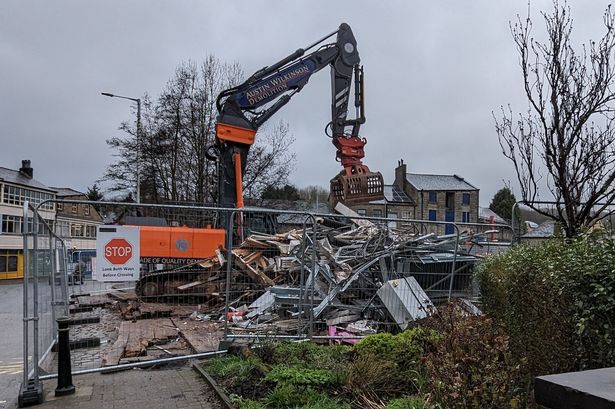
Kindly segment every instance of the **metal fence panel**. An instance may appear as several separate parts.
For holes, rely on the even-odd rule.
[[[31,268],[38,281],[27,280],[31,289],[36,282],[41,319],[37,335],[29,330],[28,337],[37,340],[38,349],[44,353],[55,337],[54,318],[69,312],[75,322],[70,331],[73,343],[72,362],[75,372],[128,364],[135,365],[218,350],[220,339],[313,338],[350,342],[374,332],[403,330],[453,296],[471,298],[477,294],[472,279],[474,265],[480,258],[467,249],[467,243],[504,242],[504,234],[496,233],[493,226],[458,226],[454,223],[333,215],[262,209],[225,209],[197,206],[163,205],[76,201],[55,201],[64,209],[75,213],[72,218],[59,214],[52,230],[27,236]],[[95,252],[96,226],[111,227],[118,225],[140,226],[140,279],[135,282],[105,282],[95,275],[96,265],[104,255]],[[44,369],[54,373],[55,361]],[[487,240],[477,240],[478,234],[487,234]],[[87,208],[88,218],[79,213]]]

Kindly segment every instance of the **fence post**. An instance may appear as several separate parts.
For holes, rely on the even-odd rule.
[[[29,235],[28,226],[29,201],[25,201],[23,207],[23,218],[22,227],[24,268],[23,287],[23,382],[20,388],[18,399],[18,407],[23,407],[43,403],[43,388],[38,376],[38,357],[33,358],[33,363],[36,369],[34,378],[30,381],[29,377],[30,369],[28,364],[29,346],[29,321],[36,320],[37,312],[33,310],[33,317],[29,317],[28,298],[28,282],[30,278],[30,263],[28,253],[29,244],[28,239]],[[38,339],[34,339],[34,348],[37,348]],[[33,297],[37,296],[35,289]],[[37,308],[36,302],[34,307]]]
[[[230,291],[232,270],[233,256],[232,252],[233,248],[233,229],[234,227],[233,220],[236,214],[241,214],[233,210],[225,213],[228,215],[227,231],[226,232],[227,257],[225,293],[224,324],[224,339],[228,340],[229,330],[228,320],[230,297]]]
[[[72,376],[70,355],[69,330],[70,319],[67,317],[61,317],[56,320],[58,328],[58,379],[57,386],[55,390],[55,396],[63,396],[75,393],[75,388],[72,382]]]
[[[459,245],[460,237],[460,231],[458,225],[454,223],[452,223],[455,229],[456,233],[455,243],[454,248],[453,259],[451,269],[450,281],[448,295],[448,300],[450,303],[454,284],[454,280],[456,269],[456,263]]]

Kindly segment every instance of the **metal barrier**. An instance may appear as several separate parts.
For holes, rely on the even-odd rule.
[[[29,305],[55,305],[67,314],[70,300],[72,363],[75,374],[171,361],[196,356],[209,356],[219,349],[221,340],[240,338],[308,338],[350,343],[373,332],[403,330],[451,297],[463,297],[469,300],[476,295],[472,280],[473,266],[480,258],[463,248],[475,236],[468,233],[469,225],[461,226],[451,222],[360,217],[264,209],[225,209],[211,207],[55,200],[55,204],[69,215],[58,213],[53,232],[45,230],[46,243],[39,243],[42,234],[24,233],[29,259],[39,259],[49,249],[51,267],[27,269],[29,277],[39,277],[39,281],[25,280],[24,295],[32,287],[35,296],[29,298]],[[94,274],[102,254],[85,261],[74,255],[92,254],[96,241],[96,230],[108,229],[118,225],[140,225],[140,279],[136,282],[108,282]],[[46,351],[55,340],[53,320],[59,311],[49,309],[28,321],[33,325],[49,322],[32,333],[24,326],[24,337],[35,340],[40,351]],[[50,296],[46,298],[39,284],[46,270],[57,285],[48,285]],[[45,368],[51,375],[39,375],[37,365],[31,365],[38,380],[54,377],[55,364],[52,360]],[[494,234],[494,225],[473,225],[474,232]],[[166,240],[146,235],[145,231],[166,233]],[[160,255],[151,252],[157,241],[168,243],[159,247]],[[442,234],[452,228],[454,234]]]
[[[20,401],[37,401],[42,398],[40,394],[40,381],[41,369],[50,359],[50,353],[56,342],[57,336],[56,317],[63,315],[68,315],[68,307],[66,283],[64,279],[66,266],[66,248],[62,239],[55,235],[49,225],[27,201],[23,207],[23,218],[22,229],[24,256],[23,305],[23,364],[24,368],[22,388],[20,392]]]
[[[563,208],[565,203],[554,201],[522,201],[515,202],[511,210],[512,229],[514,234],[513,242],[518,243],[522,241],[530,242],[534,241],[539,242],[557,236],[562,236],[566,233],[560,231],[561,227],[554,219],[543,214],[542,215],[531,208],[534,207],[541,207],[544,213],[555,215],[559,214],[557,208]],[[600,226],[609,230],[614,230],[613,221],[613,214],[615,211],[615,203],[598,202],[593,205],[592,209],[598,208],[592,211],[596,214],[599,210],[605,216],[597,221]],[[517,216],[522,206],[525,206],[531,211],[536,213],[543,221],[543,225],[535,228],[528,228],[528,226],[520,224],[521,217]],[[586,202],[581,202],[579,206],[586,205]],[[548,222],[550,225],[545,225],[544,222]]]
[[[350,340],[380,331],[396,331],[407,328],[412,321],[426,316],[435,305],[454,296],[469,296],[472,290],[471,282],[472,268],[459,269],[458,245],[461,231],[452,223],[415,220],[315,214],[304,214],[293,230],[273,236],[258,234],[252,236],[228,253],[226,297],[225,334],[226,338],[309,338]],[[435,234],[446,224],[452,225],[456,233],[442,236]],[[463,262],[468,265],[477,258],[467,257]],[[236,215],[247,215],[251,210],[236,211]]]
[[[474,223],[457,223],[457,225],[462,231],[462,239],[460,243],[460,251],[464,254],[482,256],[506,252],[513,245],[515,234],[512,226],[505,224],[500,224],[492,223],[488,224]]]

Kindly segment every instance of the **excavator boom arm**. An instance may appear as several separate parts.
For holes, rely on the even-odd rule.
[[[248,152],[254,141],[256,133],[260,126],[285,105],[306,85],[312,75],[327,66],[331,66],[332,86],[332,120],[329,125],[334,145],[338,148],[337,157],[345,169],[341,174],[362,174],[370,170],[359,160],[364,156],[363,147],[366,141],[358,137],[359,128],[364,121],[362,94],[362,69],[354,35],[348,24],[342,23],[337,31],[304,49],[299,49],[271,66],[262,68],[241,84],[220,93],[217,100],[218,114],[216,131],[219,166],[219,184],[218,188],[219,204],[228,207],[234,207],[241,203],[241,187],[237,184],[245,170]],[[358,116],[354,119],[347,119],[349,98],[352,90],[353,77],[355,81],[355,105]],[[334,34],[337,34],[336,42],[325,45],[306,55],[306,51],[316,46]],[[351,127],[351,135],[346,135],[347,126]]]

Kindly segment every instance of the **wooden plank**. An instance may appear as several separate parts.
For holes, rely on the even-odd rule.
[[[242,246],[254,248],[265,249],[272,247],[266,242],[254,239],[253,236],[249,236],[242,244]]]
[[[225,258],[222,254],[222,252],[220,249],[216,249],[215,252],[217,258],[220,265],[222,266],[226,262]]]
[[[136,314],[135,318],[140,319],[161,318],[170,316],[174,311],[173,307],[165,304],[151,303],[146,303],[142,302],[138,304],[138,314]]]
[[[129,291],[114,291],[109,293],[108,295],[113,298],[123,301],[132,301],[137,300],[137,297],[133,290]]]
[[[195,353],[217,351],[220,341],[225,335],[219,323],[208,321],[186,321],[175,318],[172,318],[172,323],[178,328],[181,335],[190,346]]]
[[[202,281],[196,281],[176,287],[177,289],[181,291],[204,284]]]
[[[243,261],[247,264],[251,264],[255,261],[259,261],[257,260],[262,256],[262,252],[255,252],[253,253],[252,253],[243,259]]]
[[[95,295],[93,296],[77,296],[77,302],[80,306],[84,306],[101,307],[112,303],[112,300],[106,295]]]
[[[208,260],[207,260],[196,263],[197,264],[201,267],[205,269],[210,269],[217,265],[217,259],[210,259]]]
[[[130,322],[125,321],[120,323],[120,326],[118,330],[118,337],[111,347],[103,351],[101,355],[101,362],[102,366],[113,366],[118,364],[124,352],[126,345],[128,341],[129,333],[129,326]]]
[[[236,253],[236,250],[233,250],[232,253],[236,258],[237,263],[243,268],[244,268],[246,273],[253,279],[258,282],[261,282],[267,285],[274,285],[274,281],[263,273],[255,269],[246,263],[244,261],[240,255]]]

